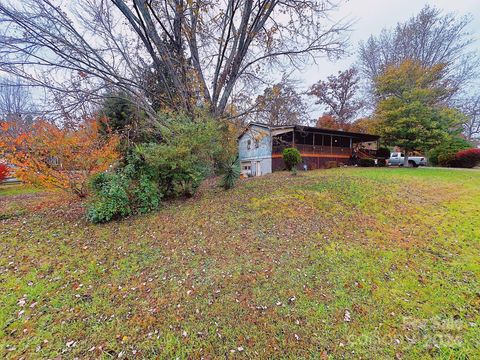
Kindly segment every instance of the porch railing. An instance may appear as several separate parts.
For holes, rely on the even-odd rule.
[[[342,147],[328,146],[308,145],[296,144],[294,147],[298,149],[302,154],[317,154],[340,155],[348,155],[348,156],[352,155],[352,149],[350,148]],[[272,147],[272,154],[281,154],[284,149],[292,146],[288,145],[280,145]]]

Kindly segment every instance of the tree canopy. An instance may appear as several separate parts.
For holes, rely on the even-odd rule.
[[[61,95],[57,99],[69,102],[69,110],[87,99],[93,101],[108,90],[121,90],[128,94],[154,118],[160,104],[170,109],[190,112],[201,105],[217,116],[223,115],[233,94],[259,82],[264,82],[268,76],[266,69],[287,65],[296,68],[320,56],[336,57],[344,51],[344,33],[350,24],[331,22],[330,15],[338,6],[337,1],[280,1],[274,0],[256,1],[250,0],[204,1],[164,0],[156,1],[134,0],[130,1],[118,0],[107,1],[89,0],[61,3],[51,0],[25,0],[21,2],[0,2],[0,16],[4,25],[0,34],[0,70],[22,77],[33,85],[45,87]],[[152,77],[146,82],[146,74]]]
[[[271,125],[306,124],[308,120],[307,112],[308,110],[302,95],[297,92],[294,85],[284,79],[278,83],[265,89],[263,94],[258,96],[255,102],[254,119],[259,122]]]
[[[447,107],[444,103],[445,96],[449,94],[442,81],[442,73],[446,67],[439,65],[431,67],[426,67],[415,61],[407,60],[398,66],[389,66],[383,74],[375,80],[377,94],[382,98],[376,109],[376,116],[380,121],[380,131],[383,139],[386,143],[401,147],[406,153],[406,164],[408,160],[408,153],[418,150],[426,151],[437,145],[451,133],[459,130],[464,116],[456,110]]]
[[[357,113],[363,106],[363,102],[357,98],[360,78],[359,79],[358,72],[355,68],[351,68],[344,71],[340,71],[337,76],[332,75],[328,77],[326,81],[321,80],[314,84],[310,89],[309,94],[316,97],[316,104],[324,105],[327,109],[326,115],[330,115],[334,117],[341,127],[346,127],[347,124],[352,121]]]
[[[398,66],[406,60],[412,60],[427,68],[443,64],[444,70],[442,75],[449,83],[451,89],[450,96],[454,95],[461,90],[466,90],[466,85],[478,75],[478,56],[470,47],[474,39],[467,29],[472,20],[471,16],[460,17],[454,13],[443,13],[440,9],[427,5],[420,12],[403,23],[398,23],[393,29],[383,29],[379,36],[372,36],[365,42],[360,43],[359,54],[360,71],[374,89],[375,80],[390,66]]]

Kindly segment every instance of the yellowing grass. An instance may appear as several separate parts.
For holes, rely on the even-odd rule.
[[[159,212],[99,226],[85,223],[81,206],[73,204],[32,208],[31,201],[47,201],[48,194],[31,194],[34,198],[0,196],[4,208],[0,248],[0,356],[15,358],[111,358],[335,358],[418,359],[422,358],[473,359],[480,357],[480,172],[427,169],[337,169],[302,173],[297,176],[283,173],[242,181],[236,189],[226,192],[218,188],[205,188],[197,199],[167,204]]]

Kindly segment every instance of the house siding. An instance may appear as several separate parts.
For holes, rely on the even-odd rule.
[[[252,169],[255,168],[254,173],[256,175],[256,163],[259,163],[260,176],[272,172],[272,137],[269,129],[258,126],[251,126],[249,130],[242,135],[239,140],[239,158],[242,163],[249,162],[252,164]]]
[[[243,134],[238,138],[239,150],[239,157],[242,164],[242,173],[255,176],[261,175],[275,171],[285,169],[282,152],[286,147],[294,147],[298,149],[302,158],[302,163],[297,166],[301,169],[306,165],[309,170],[318,169],[332,166],[328,163],[334,162],[339,165],[353,165],[356,156],[369,157],[374,157],[379,137],[375,135],[347,132],[342,131],[291,125],[269,127],[262,124],[250,124]]]

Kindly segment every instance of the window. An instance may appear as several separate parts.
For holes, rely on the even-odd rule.
[[[247,142],[247,149],[250,150],[251,148],[251,142],[250,138]]]
[[[241,162],[241,173],[248,176],[251,174],[251,162]]]

